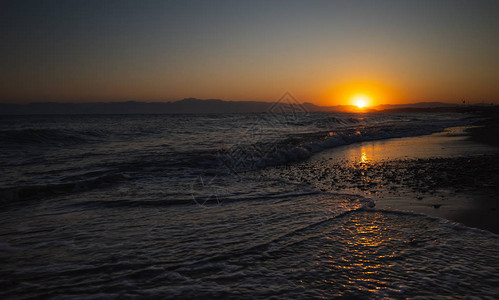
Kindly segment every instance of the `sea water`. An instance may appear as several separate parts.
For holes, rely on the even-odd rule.
[[[0,120],[0,263],[0,295],[5,298],[51,297],[55,298],[74,297],[103,298],[126,297],[197,298],[215,297],[238,298],[327,298],[339,296],[368,297],[497,296],[499,292],[499,240],[497,235],[456,224],[447,220],[407,212],[376,209],[372,199],[340,191],[316,190],[310,183],[287,180],[285,166],[303,162],[322,150],[366,141],[431,134],[449,127],[470,124],[469,116],[458,114],[388,114],[262,113],[258,114],[155,115],[2,116]]]

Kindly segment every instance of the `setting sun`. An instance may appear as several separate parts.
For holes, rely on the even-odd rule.
[[[369,106],[370,101],[370,97],[366,95],[362,94],[358,94],[352,97],[352,104],[358,107],[359,108],[363,108]]]

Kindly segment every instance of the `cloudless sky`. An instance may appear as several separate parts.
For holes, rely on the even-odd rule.
[[[0,2],[0,102],[62,101],[76,102],[137,100],[142,101],[169,101],[188,97],[242,100],[275,101],[287,90],[300,100],[320,104],[344,104],[352,93],[367,93],[378,103],[396,103],[426,101],[443,101],[456,102],[464,98],[477,102],[499,102],[499,0],[373,1],[139,1],[122,0],[116,1],[94,0],[28,1],[17,0]]]

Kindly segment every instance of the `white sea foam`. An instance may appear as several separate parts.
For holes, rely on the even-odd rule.
[[[467,295],[498,295],[499,246],[497,236],[440,219],[410,213],[375,209],[373,200],[353,195],[315,191],[305,183],[293,183],[282,178],[267,176],[259,168],[306,158],[324,149],[361,141],[430,133],[465,121],[454,115],[405,115],[377,114],[364,116],[320,114],[303,115],[284,124],[270,115],[251,115],[197,116],[156,116],[138,117],[122,116],[62,118],[44,122],[27,118],[18,122],[28,136],[20,142],[9,122],[0,121],[4,139],[0,146],[0,160],[5,169],[0,193],[10,202],[0,213],[0,286],[0,297],[91,298],[108,297],[205,298],[328,298],[337,296],[373,298],[380,297],[453,297]],[[57,145],[61,135],[51,136],[54,131],[60,134],[78,132],[78,139]],[[32,141],[33,147],[26,146],[34,132],[31,127],[43,128],[43,135]],[[219,161],[223,149],[234,169],[230,172]],[[204,201],[220,194],[224,192],[222,202]]]

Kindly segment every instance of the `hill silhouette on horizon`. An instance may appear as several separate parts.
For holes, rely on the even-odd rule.
[[[65,102],[36,102],[24,104],[6,103],[0,103],[0,114],[8,114],[12,115],[19,114],[177,114],[200,113],[250,113],[273,112],[361,112],[425,110],[438,108],[451,110],[464,106],[450,103],[436,102],[422,102],[407,104],[387,104],[374,106],[360,110],[355,106],[349,105],[321,106],[306,102],[301,104],[294,100],[287,99],[277,102],[241,101],[230,101],[218,99],[208,99],[204,100],[195,98],[186,98],[177,101],[167,102],[144,102],[134,101],[112,102],[73,103]]]

